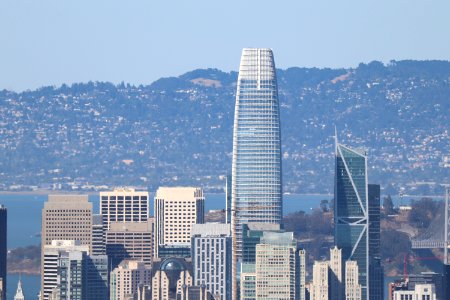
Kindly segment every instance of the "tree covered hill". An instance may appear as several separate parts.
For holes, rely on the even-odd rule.
[[[161,185],[197,185],[212,190],[220,190],[224,184],[222,176],[231,171],[232,133],[237,72],[226,73],[216,69],[203,69],[189,72],[178,77],[162,78],[147,86],[93,82],[44,88],[18,93],[6,90],[0,91],[0,189],[22,189],[30,186],[72,189],[100,186],[130,185],[147,187],[152,190]],[[281,114],[284,188],[285,192],[314,193],[332,193],[334,170],[334,129],[336,125],[340,141],[352,147],[365,147],[369,156],[369,180],[374,183],[380,183],[387,193],[395,193],[404,188],[406,193],[418,194],[441,193],[441,189],[432,183],[444,183],[449,181],[449,164],[450,61],[393,61],[386,65],[376,61],[350,69],[291,68],[277,71]]]

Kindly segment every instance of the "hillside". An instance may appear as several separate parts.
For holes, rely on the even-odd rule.
[[[211,191],[221,190],[224,183],[222,176],[231,170],[232,130],[237,72],[226,73],[216,69],[191,71],[178,77],[162,78],[147,86],[137,86],[97,82],[49,87],[18,93],[6,90],[0,91],[0,190],[10,190],[34,188],[79,189],[95,189],[101,186],[130,185],[147,187],[153,190],[160,185],[199,185]],[[402,186],[409,194],[427,194],[442,193],[439,187],[420,182],[449,182],[449,164],[450,61],[393,61],[387,65],[377,62],[362,64],[354,69],[291,68],[277,71],[281,113],[284,188],[285,192],[314,193],[332,193],[334,166],[334,128],[336,124],[341,142],[354,147],[366,147],[369,154],[369,177],[371,182],[383,184],[384,192],[396,194]]]

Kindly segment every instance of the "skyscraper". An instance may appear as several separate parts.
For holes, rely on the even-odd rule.
[[[149,207],[148,205],[149,195],[147,191],[137,191],[131,188],[117,188],[112,191],[100,192],[100,208],[105,230],[109,229],[110,222],[147,222],[149,215]]]
[[[111,222],[109,228],[106,232],[106,253],[111,261],[112,267],[114,268],[119,265],[120,262],[125,259],[131,259],[144,262],[146,266],[151,267],[153,254],[153,218],[149,218],[147,222],[129,222],[125,223],[121,222]]]
[[[384,297],[384,275],[383,266],[381,265],[380,222],[380,185],[374,184],[369,184],[368,189],[369,225],[368,229],[369,231],[369,272],[369,288],[370,292],[369,296],[369,300],[382,300]]]
[[[220,295],[220,299],[227,300],[231,300],[231,245],[230,224],[206,223],[204,224],[195,224],[192,229],[191,249],[194,280],[194,285],[199,286],[204,286],[213,296]]]
[[[272,50],[268,49],[244,48],[242,53],[237,84],[233,136],[232,183],[232,216],[231,220],[233,241],[233,277],[237,278],[237,260],[241,257],[242,245],[242,225],[251,222],[275,223],[280,224],[282,220],[281,152],[279,106],[275,65]],[[237,286],[236,281],[233,285],[233,299],[237,298]]]
[[[360,150],[355,150],[338,143],[336,135],[336,159],[335,182],[335,203],[334,208],[335,230],[334,236],[335,240],[335,245],[342,250],[342,255],[343,261],[351,260],[356,261],[359,271],[359,283],[362,287],[362,300],[368,300],[369,291],[369,240],[368,217],[369,213],[368,208],[367,171],[367,157],[365,152]]]
[[[354,261],[349,261],[351,260],[345,262],[345,299],[348,300],[361,300],[361,286],[359,283],[359,275],[358,266],[356,262]]]
[[[155,258],[180,257],[190,257],[191,230],[194,224],[200,224],[204,223],[204,203],[205,199],[201,188],[193,187],[159,187],[156,193],[154,202],[155,210],[154,254]]]
[[[133,299],[134,294],[137,294],[138,290],[140,284],[150,285],[152,272],[149,266],[146,266],[143,262],[135,260],[123,260],[111,273],[111,278],[110,291],[111,299]]]
[[[6,299],[6,287],[7,265],[7,236],[7,211],[6,206],[0,205],[0,280],[1,278],[0,285],[0,299]]]
[[[92,203],[88,202],[88,195],[48,195],[48,201],[44,203],[44,207],[42,211],[42,224],[41,247],[41,261],[44,261],[44,246],[51,245],[53,240],[73,240],[80,241],[81,245],[86,245],[90,252],[92,233]],[[41,290],[44,286],[44,276],[41,276]],[[48,295],[46,291],[42,291],[44,296],[43,300],[47,299]],[[41,274],[44,274],[44,264],[41,264]]]

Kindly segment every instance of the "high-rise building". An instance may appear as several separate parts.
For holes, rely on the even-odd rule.
[[[102,255],[106,254],[105,239],[105,231],[103,223],[102,215],[96,214],[94,216],[93,214],[92,229],[92,250],[91,254],[94,255]]]
[[[329,277],[330,295],[330,299],[337,300],[342,300],[344,296],[343,273],[342,250],[336,247],[330,249],[330,272]]]
[[[149,193],[146,191],[137,191],[131,188],[117,188],[111,191],[100,192],[100,207],[105,230],[109,229],[110,223],[113,222],[147,222],[149,215]]]
[[[118,267],[111,271],[110,282],[111,280],[110,289],[111,287],[110,294],[112,299],[118,300],[133,299],[134,295],[137,295],[140,284],[146,285],[150,285],[151,281],[151,268],[145,265],[143,262],[134,260],[125,260],[120,263]]]
[[[240,300],[261,299],[305,299],[305,251],[298,248],[292,232],[285,232],[280,229],[278,224],[258,223],[243,224],[243,244],[241,269],[240,296]]]
[[[195,224],[200,224],[204,223],[204,203],[205,199],[201,188],[193,187],[160,187],[156,192],[154,204],[155,206],[154,213],[155,211],[154,258],[182,257],[190,257],[191,228]]]
[[[255,265],[256,281],[256,295],[257,299],[290,299],[295,300],[299,292],[299,280],[296,268],[298,265],[296,262],[298,258],[297,245],[292,232],[279,233],[265,232],[261,239],[261,241],[256,247],[256,261]]]
[[[313,267],[313,281],[310,287],[310,300],[329,300],[329,261],[315,261]]]
[[[358,266],[356,262],[357,261],[346,261],[345,266],[345,299],[348,300],[361,300],[361,286],[359,283],[359,277]]]
[[[209,223],[203,224],[195,224],[192,229],[191,236],[191,251],[194,279],[194,285],[199,286],[205,286],[208,291],[214,296],[219,295],[222,300],[231,300],[231,233],[229,224]]]
[[[6,279],[7,273],[7,211],[6,207],[0,204],[0,280],[1,278],[0,285],[0,299],[6,299],[6,283],[7,277]]]
[[[81,245],[86,245],[90,252],[92,237],[92,203],[88,202],[88,195],[48,195],[48,201],[44,203],[44,207],[42,211],[41,259],[44,262],[44,247],[47,245],[52,245],[52,241],[57,240],[68,240],[79,241]],[[43,291],[44,300],[48,300],[48,291]],[[45,277],[41,275],[41,288],[44,287],[44,281]],[[44,274],[44,264],[41,264],[41,274]]]
[[[381,263],[380,224],[380,185],[374,184],[368,184],[368,195],[369,217],[368,225],[369,231],[369,251],[368,249],[369,257],[369,300],[384,300],[384,272]]]
[[[14,300],[25,300],[25,299],[22,288],[22,283],[20,277],[18,283],[18,284],[15,296],[14,295]]]
[[[41,279],[41,292],[43,300],[48,300],[50,296],[58,286],[58,275],[59,263],[60,259],[65,253],[78,251],[79,252],[84,252],[89,253],[89,245],[82,245],[80,241],[68,240],[53,240],[51,245],[44,245],[42,255],[43,259],[41,265],[42,272]],[[59,294],[60,290],[56,293]]]
[[[231,219],[233,242],[233,278],[237,279],[237,265],[242,253],[242,224],[256,222],[282,224],[282,178],[280,124],[278,94],[275,65],[272,50],[268,49],[245,48],[242,52],[237,85],[233,134],[232,183],[232,215]],[[233,282],[233,299],[237,299],[237,281]]]
[[[153,244],[153,218],[149,218],[146,222],[111,222],[109,228],[106,232],[106,252],[111,261],[113,267],[115,267],[124,259],[136,260],[144,262],[149,268],[152,264]]]
[[[365,152],[360,150],[355,150],[338,143],[336,138],[336,159],[335,182],[335,202],[334,209],[335,231],[334,235],[335,241],[335,245],[342,250],[343,261],[351,260],[357,263],[359,270],[359,283],[362,287],[362,300],[368,300],[369,291],[369,237],[368,220],[369,216],[368,203],[367,172],[367,157]]]

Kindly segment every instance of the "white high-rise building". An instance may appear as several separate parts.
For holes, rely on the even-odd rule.
[[[76,251],[80,251],[84,252],[89,253],[89,245],[83,245],[80,241],[68,240],[53,240],[51,245],[44,245],[43,250],[42,272],[41,279],[43,283],[41,287],[42,299],[44,300],[48,300],[50,295],[53,291],[58,285],[58,266],[59,260],[64,252]]]
[[[361,285],[359,282],[359,273],[358,266],[356,261],[346,261],[345,266],[345,290],[346,300],[361,300],[362,298],[362,292]]]
[[[233,134],[231,218],[233,242],[233,299],[237,299],[237,265],[242,253],[242,225],[253,222],[282,224],[282,192],[280,123],[278,93],[275,66],[272,49],[244,48],[242,53],[237,84]]]
[[[227,300],[231,300],[231,233],[229,224],[209,223],[203,224],[194,224],[191,234],[192,238],[192,261],[195,286],[204,286],[213,296],[220,295],[220,299]]]
[[[313,267],[313,281],[310,287],[310,292],[311,300],[329,300],[329,261],[315,261]]]
[[[331,275],[329,279],[330,289],[331,290],[330,299],[337,300],[342,300],[344,296],[343,275],[342,264],[343,266],[342,254],[342,250],[335,247],[330,249],[330,267]]]
[[[149,193],[146,191],[137,191],[132,188],[117,188],[112,191],[100,192],[100,202],[101,212],[105,229],[105,230],[109,229],[111,222],[147,222],[149,215]]]
[[[154,248],[155,258],[175,256],[190,256],[191,229],[194,224],[200,224],[204,223],[204,203],[205,199],[201,188],[193,187],[159,187],[156,193],[154,204],[155,217]]]

